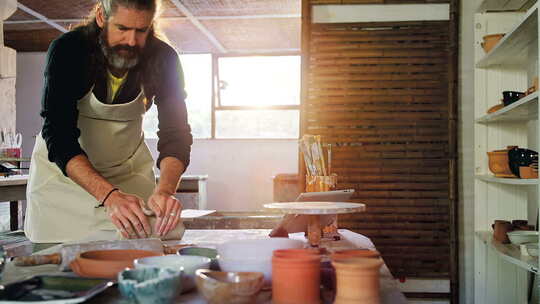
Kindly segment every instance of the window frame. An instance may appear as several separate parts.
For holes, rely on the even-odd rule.
[[[212,58],[212,71],[211,118],[211,135],[210,139],[229,140],[262,140],[266,139],[279,140],[290,140],[296,138],[256,138],[252,137],[244,138],[216,138],[216,111],[247,110],[300,110],[301,105],[279,105],[257,106],[225,106],[221,105],[221,95],[219,87],[219,58],[236,57],[250,57],[259,56],[257,57],[266,56],[270,57],[291,56],[297,56],[301,57],[301,52],[276,52],[274,53],[243,53],[211,54]]]

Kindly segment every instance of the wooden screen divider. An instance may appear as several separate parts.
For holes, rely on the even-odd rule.
[[[366,235],[374,242],[394,276],[398,278],[441,278],[451,280],[451,292],[446,297],[457,303],[456,179],[456,72],[457,60],[456,21],[383,22],[373,23],[311,23],[309,5],[303,0],[303,53],[301,123],[301,134],[322,135],[324,143],[332,144],[332,173],[338,174],[338,189],[354,188],[356,192],[352,201],[368,204],[366,213],[339,216],[339,226]],[[300,159],[301,172],[305,172],[302,159]]]

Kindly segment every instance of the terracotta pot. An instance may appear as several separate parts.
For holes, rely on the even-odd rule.
[[[365,304],[380,304],[379,285],[379,270],[383,263],[382,259],[364,258],[345,258],[333,260],[332,263],[336,270],[337,290],[336,296],[334,304],[346,304],[350,303]]]
[[[481,45],[486,53],[489,53],[498,42],[503,38],[505,34],[494,34],[490,35],[487,35],[483,37],[484,42],[482,43],[481,44]]]
[[[350,250],[345,250],[337,251],[331,255],[332,260],[337,259],[338,259],[354,257],[371,258],[380,258],[380,253],[377,251],[366,249],[352,249]]]
[[[509,244],[511,242],[510,241],[507,235],[507,232],[513,231],[513,228],[512,223],[508,222],[510,221],[499,220],[495,220],[494,225],[493,223],[492,227],[494,230],[494,239],[500,242],[505,244]]]
[[[162,253],[144,250],[137,250],[132,249],[128,250],[100,250],[83,252],[78,255],[76,259],[71,262],[70,266],[73,271],[81,277],[100,278],[117,279],[118,273],[126,268],[134,268],[134,260],[139,258],[162,255]]]
[[[497,177],[507,177],[514,178],[518,177],[514,175],[510,169],[508,153],[509,148],[503,150],[498,150],[487,152],[489,163],[489,168],[492,173]]]
[[[316,248],[308,248],[306,249],[286,249],[276,250],[273,252],[273,256],[280,257],[292,257],[305,255],[310,256],[320,256],[321,254],[321,250]]]
[[[295,254],[290,252],[281,256],[274,256],[272,259],[272,303],[277,304],[296,304],[300,303],[307,304],[320,304],[320,256],[311,254],[304,252]]]

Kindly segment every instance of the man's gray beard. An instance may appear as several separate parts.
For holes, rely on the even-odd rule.
[[[101,35],[100,38],[100,43],[103,54],[107,61],[110,66],[116,69],[129,69],[137,65],[138,61],[138,56],[129,59],[117,54],[109,47],[107,45]]]

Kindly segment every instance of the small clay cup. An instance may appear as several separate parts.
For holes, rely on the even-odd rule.
[[[342,250],[334,252],[331,256],[332,260],[336,259],[345,258],[355,257],[366,258],[380,258],[381,255],[378,251],[366,249],[352,249],[350,250]]]
[[[492,226],[494,230],[494,239],[504,244],[508,244],[511,242],[510,241],[507,235],[507,232],[513,231],[513,228],[512,223],[508,222],[510,221],[499,220],[495,220],[494,224]]]
[[[332,263],[336,270],[336,280],[337,280],[335,304],[347,304],[351,303],[366,304],[380,304],[379,288],[380,284],[379,279],[379,270],[383,263],[382,259],[366,258],[342,258],[333,260]]]
[[[300,303],[307,304],[320,304],[320,255],[304,252],[296,253],[290,252],[279,256],[273,256],[272,261],[272,303],[277,304],[296,304]]]

